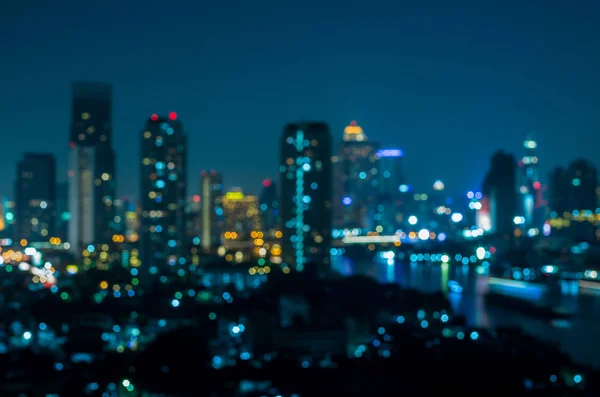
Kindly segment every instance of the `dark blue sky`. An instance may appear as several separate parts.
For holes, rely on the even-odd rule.
[[[114,84],[114,142],[118,157],[118,195],[137,194],[140,135],[145,119],[153,112],[177,111],[190,137],[190,193],[197,193],[201,169],[216,169],[224,172],[226,184],[257,193],[264,177],[277,177],[278,139],[284,123],[298,119],[320,119],[329,122],[336,140],[347,123],[355,118],[372,140],[404,148],[407,179],[418,188],[427,188],[439,177],[453,193],[478,188],[492,152],[500,147],[521,155],[523,134],[537,129],[542,172],[581,155],[597,163],[600,150],[600,3],[596,1],[503,1],[499,2],[417,1],[405,6],[396,1],[329,1],[325,0],[243,1],[69,1],[9,2],[0,6],[0,106],[2,154],[0,158],[1,194],[11,194],[17,160],[24,151],[52,151],[58,156],[59,178],[65,180],[70,110],[70,84],[72,80],[96,80]]]

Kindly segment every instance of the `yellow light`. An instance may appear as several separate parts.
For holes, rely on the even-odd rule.
[[[25,239],[21,239],[20,241],[20,245],[23,247],[25,247],[28,243],[29,242]]]
[[[289,274],[291,270],[290,269],[289,267],[283,267],[282,270],[284,274]]]
[[[78,267],[76,265],[72,264],[71,265],[67,265],[66,270],[69,274],[74,274],[78,272]]]
[[[244,196],[242,192],[227,192],[226,195],[226,199],[231,200],[240,200],[244,198]]]
[[[107,289],[108,287],[108,283],[105,281],[101,281],[100,284],[100,288],[103,289]]]
[[[344,133],[350,135],[356,135],[361,134],[363,133],[363,129],[360,126],[356,125],[349,125],[344,129]]]
[[[276,231],[275,233],[275,237],[278,238],[282,238],[283,234],[281,231]]]

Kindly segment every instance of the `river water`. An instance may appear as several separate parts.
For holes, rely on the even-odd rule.
[[[504,326],[519,326],[527,333],[548,341],[558,344],[562,351],[566,352],[578,362],[600,368],[600,294],[592,291],[582,290],[565,293],[554,291],[538,296],[528,296],[529,299],[550,301],[554,307],[559,307],[573,313],[573,318],[566,323],[535,318],[519,312],[486,304],[484,297],[490,288],[488,284],[489,276],[472,266],[434,263],[430,264],[405,262],[397,261],[390,265],[384,261],[378,262],[355,262],[345,257],[338,257],[333,266],[342,274],[359,274],[371,276],[382,282],[395,282],[406,288],[412,288],[428,293],[442,291],[447,294],[454,311],[465,316],[469,325],[491,329]],[[463,293],[454,293],[448,290],[448,283],[452,280],[458,282],[463,288]],[[503,293],[514,294],[522,292],[508,289]]]

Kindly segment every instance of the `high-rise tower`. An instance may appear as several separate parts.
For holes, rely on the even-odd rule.
[[[537,143],[534,138],[534,133],[527,135],[524,141],[525,152],[519,163],[521,171],[520,176],[520,184],[519,191],[521,195],[520,211],[523,215],[526,227],[534,227],[537,223],[541,223],[540,216],[536,216],[541,200],[541,184],[539,179],[538,160],[536,153]]]
[[[152,273],[167,273],[169,268],[185,262],[184,252],[186,231],[185,215],[187,170],[186,163],[186,136],[176,113],[171,112],[167,118],[153,114],[146,123],[141,139],[141,190],[140,257],[143,266]]]
[[[335,165],[336,183],[336,201],[334,206],[337,226],[355,228],[372,229],[373,223],[374,208],[380,182],[378,174],[377,162],[380,158],[376,155],[377,145],[369,141],[362,128],[353,120],[344,130],[343,139],[338,148],[338,154]]]
[[[56,165],[54,155],[45,153],[26,153],[23,160],[17,164],[17,178],[15,184],[16,224],[16,238],[39,242],[46,242],[50,237],[54,236],[55,230],[56,206]]]
[[[281,208],[283,231],[282,249],[283,263],[302,270],[306,263],[311,262],[329,267],[330,261],[329,255],[331,236],[332,210],[332,186],[331,139],[328,126],[322,122],[298,122],[286,125],[280,143],[280,162]]]
[[[223,175],[214,170],[202,172],[201,187],[201,217],[202,221],[201,230],[201,244],[205,252],[220,244],[220,237],[222,230],[224,215],[223,208],[219,206],[217,201],[219,197],[223,196],[224,192],[223,181]]]
[[[112,124],[112,87],[106,83],[75,82],[72,87],[72,109],[69,162],[69,210],[70,214],[69,231],[69,239],[73,252],[79,256],[88,245],[110,242],[112,237],[110,223],[114,218],[113,201],[115,197],[115,156],[111,146]]]

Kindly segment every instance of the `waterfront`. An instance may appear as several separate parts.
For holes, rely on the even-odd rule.
[[[539,297],[557,308],[574,313],[573,318],[567,323],[534,318],[523,313],[486,304],[485,295],[489,290],[487,274],[477,271],[475,266],[436,263],[430,264],[395,261],[391,266],[384,262],[354,262],[346,258],[341,258],[335,267],[343,274],[361,274],[376,278],[381,282],[395,282],[406,288],[411,288],[430,293],[441,291],[447,294],[454,311],[465,316],[469,325],[491,329],[499,327],[514,326],[520,327],[527,333],[548,341],[558,343],[561,349],[572,356],[578,362],[600,368],[600,344],[596,341],[600,333],[600,318],[596,315],[600,310],[600,294],[582,291],[576,294],[562,294],[558,292],[552,292]],[[454,293],[448,290],[448,283],[451,279],[457,282],[463,287],[463,293]]]

